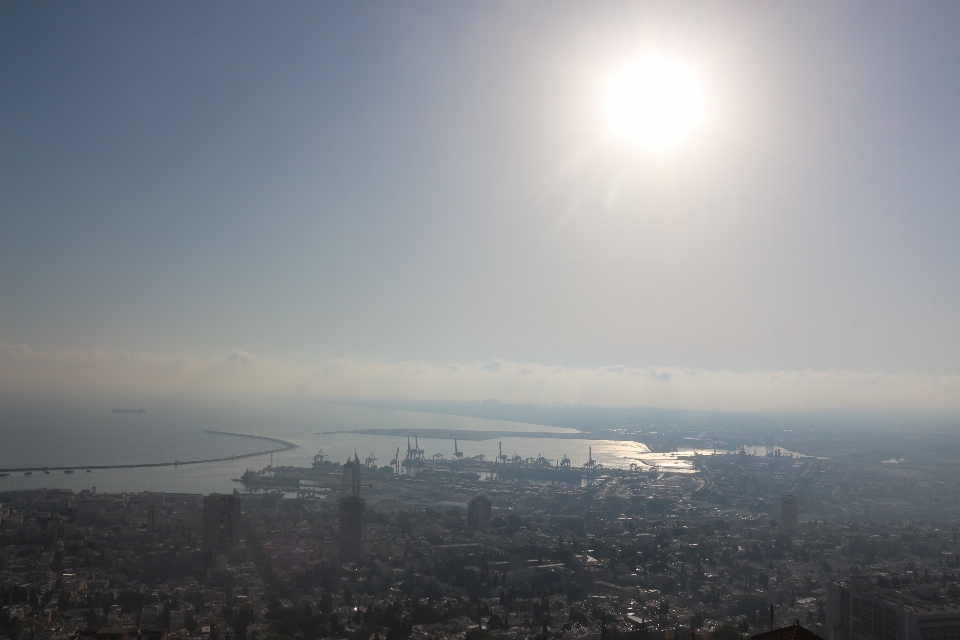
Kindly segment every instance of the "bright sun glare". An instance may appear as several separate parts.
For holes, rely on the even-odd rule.
[[[619,137],[644,151],[657,152],[667,150],[680,142],[702,123],[705,115],[703,90],[696,70],[691,66],[649,56],[625,68],[610,78],[607,88],[606,109],[609,125]]]

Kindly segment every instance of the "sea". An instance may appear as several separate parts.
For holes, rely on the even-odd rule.
[[[0,468],[136,464],[198,460],[243,455],[279,447],[276,443],[209,432],[217,431],[277,438],[298,445],[295,449],[273,454],[201,464],[117,469],[79,469],[70,475],[59,471],[10,472],[0,479],[0,491],[52,488],[106,492],[155,491],[204,494],[244,489],[237,480],[248,468],[259,469],[270,465],[310,466],[319,451],[329,460],[345,461],[356,454],[362,462],[375,457],[377,466],[388,466],[398,451],[402,460],[408,444],[422,448],[427,459],[437,454],[451,460],[455,447],[467,457],[483,454],[490,461],[501,452],[510,457],[536,458],[541,456],[555,463],[566,456],[576,468],[591,459],[605,467],[624,468],[632,466],[684,473],[692,472],[691,451],[654,453],[639,439],[602,439],[570,429],[524,423],[321,402],[305,398],[219,397],[152,397],[123,403],[82,399],[7,402],[0,405]],[[358,430],[400,430],[403,434],[362,434]],[[144,413],[112,412],[112,408],[142,409]],[[753,447],[750,452],[763,455],[764,447]],[[454,439],[459,430],[469,439]],[[438,438],[433,430],[446,430]]]

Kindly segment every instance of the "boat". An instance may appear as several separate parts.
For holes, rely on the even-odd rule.
[[[28,471],[23,473],[27,476],[32,475],[32,472],[30,471]]]
[[[111,413],[129,413],[144,414],[146,409],[140,408],[138,409],[111,409]]]
[[[7,473],[0,473],[0,477],[6,477],[10,475]]]
[[[63,470],[63,473],[68,474],[70,474],[74,473],[74,470],[70,469],[65,469],[67,470]]]
[[[86,469],[86,472],[89,473],[93,470],[90,469]]]

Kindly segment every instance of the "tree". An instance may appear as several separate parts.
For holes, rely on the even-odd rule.
[[[114,602],[120,605],[125,613],[136,613],[140,612],[146,603],[146,596],[138,591],[126,591],[119,594]]]
[[[669,599],[663,599],[660,604],[658,608],[658,614],[661,616],[669,616]]]
[[[6,610],[0,610],[0,636],[5,636],[12,640],[16,640],[22,631],[19,620],[16,616],[12,617],[9,614]]]
[[[700,629],[704,623],[704,619],[702,611],[696,611],[694,615],[691,618],[691,629]]]
[[[725,625],[715,629],[711,634],[711,640],[742,640],[743,638],[742,634],[736,629],[730,626]]]
[[[250,618],[249,607],[243,606],[236,618],[234,625],[235,638],[238,640],[246,640],[247,629],[249,625]],[[310,618],[309,606],[305,613],[305,617]]]

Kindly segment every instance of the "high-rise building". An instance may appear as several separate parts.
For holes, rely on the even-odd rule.
[[[155,533],[158,529],[159,518],[158,517],[158,509],[156,504],[149,504],[147,512],[147,526],[148,530]]]
[[[797,501],[795,495],[788,494],[782,495],[781,504],[781,530],[792,535],[798,532],[799,526],[797,508]]]
[[[341,484],[341,497],[339,507],[340,545],[340,558],[342,562],[359,562],[362,557],[364,539],[365,519],[365,500],[360,496],[361,490],[361,465],[356,453],[353,460],[349,460],[344,466]]]
[[[278,509],[278,504],[283,498],[283,493],[279,492],[266,492],[260,495],[260,507],[266,509]]]
[[[470,530],[481,532],[488,532],[491,519],[491,502],[485,495],[480,495],[473,498],[468,504],[467,525]]]
[[[99,501],[93,500],[81,500],[76,505],[76,524],[91,524],[100,521],[103,516],[103,506]]]
[[[339,536],[340,558],[341,562],[359,562],[362,558],[363,552],[365,521],[365,500],[359,496],[347,496],[340,499],[339,508]]]
[[[938,597],[936,585],[920,585],[910,580],[888,580],[885,586],[872,584],[870,580],[854,578],[845,582],[831,583],[828,592],[828,617],[830,640],[960,640],[960,608]]]
[[[241,505],[239,496],[227,494],[212,494],[204,497],[203,508],[203,549],[209,548],[217,550],[227,549],[235,545],[239,539],[240,534]]]
[[[203,526],[202,507],[202,503],[200,499],[189,499],[187,502],[185,524],[190,531],[202,531]]]
[[[348,459],[344,467],[341,483],[341,495],[345,497],[348,496],[360,496],[361,490],[361,464],[356,453],[353,461]]]

